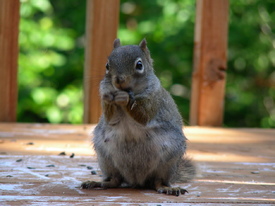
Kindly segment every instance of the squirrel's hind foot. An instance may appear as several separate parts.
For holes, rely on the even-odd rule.
[[[86,181],[81,184],[81,189],[89,189],[100,188],[104,188],[102,186],[102,182],[88,181]]]
[[[168,195],[172,195],[179,196],[180,194],[184,194],[189,192],[185,189],[178,187],[171,187],[163,186],[161,187],[160,187],[156,189],[158,193],[163,193]]]
[[[104,189],[111,188],[116,188],[120,186],[121,182],[115,179],[113,179],[109,181],[95,182],[97,181],[86,181],[81,184],[81,189],[89,189],[100,188]]]

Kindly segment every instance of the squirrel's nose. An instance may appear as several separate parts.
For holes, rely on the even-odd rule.
[[[116,84],[121,84],[125,82],[125,78],[122,76],[117,76],[115,80],[116,82]]]

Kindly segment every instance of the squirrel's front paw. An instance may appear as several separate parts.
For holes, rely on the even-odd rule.
[[[102,100],[108,103],[112,102],[114,99],[114,95],[111,93],[107,93],[102,96]]]
[[[127,106],[127,105],[129,101],[129,94],[127,92],[123,91],[117,91],[114,96],[114,101],[117,105],[126,106]]]

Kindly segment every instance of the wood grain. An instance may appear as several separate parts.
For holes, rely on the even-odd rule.
[[[105,66],[108,56],[113,48],[113,42],[117,35],[117,30],[119,22],[119,0],[88,0],[87,3],[86,28],[86,41],[85,62],[84,85],[84,123],[98,123],[101,112],[101,107],[99,95],[99,84],[105,73]]]
[[[81,182],[89,180],[99,181],[101,173],[96,157],[90,142],[90,133],[95,125],[73,125],[33,124],[20,124],[0,123],[0,205],[46,205],[50,204],[59,205],[181,205],[254,205],[275,205],[275,199],[275,159],[275,129],[249,129],[190,127],[183,128],[188,139],[187,155],[193,158],[198,168],[198,174],[194,181],[184,184],[180,183],[176,185],[186,188],[190,193],[177,197],[159,194],[154,190],[125,188],[101,190],[84,190],[80,189]],[[75,154],[74,158],[70,158],[71,153]],[[91,175],[91,171],[96,171],[95,175]],[[66,155],[58,155],[64,151]]]
[[[190,122],[191,125],[209,126],[221,126],[223,122],[223,118],[224,98],[226,78],[227,47],[228,25],[228,18],[229,0],[197,0],[196,22],[195,35],[194,60],[194,65],[192,79],[192,88],[191,103]]]
[[[12,122],[16,121],[17,94],[17,73],[18,51],[18,47],[19,13],[19,0],[1,0],[0,3],[0,52],[1,50],[0,59],[0,122]]]

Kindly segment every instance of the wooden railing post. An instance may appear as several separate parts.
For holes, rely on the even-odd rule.
[[[223,121],[224,98],[226,77],[225,71],[227,66],[227,46],[228,24],[228,18],[229,0],[197,0],[195,35],[194,58],[194,65],[192,79],[192,89],[191,102],[190,123],[191,125],[210,126],[221,126]]]
[[[0,122],[12,122],[16,121],[17,94],[17,79],[18,45],[19,18],[19,8],[20,4],[19,0],[0,0]]]
[[[119,22],[119,16],[120,0],[87,0],[86,29],[86,40],[85,61],[84,84],[84,123],[98,123],[101,112],[101,107],[99,95],[99,84],[105,73],[105,66],[108,56],[113,48],[113,42],[117,35],[117,31]]]

